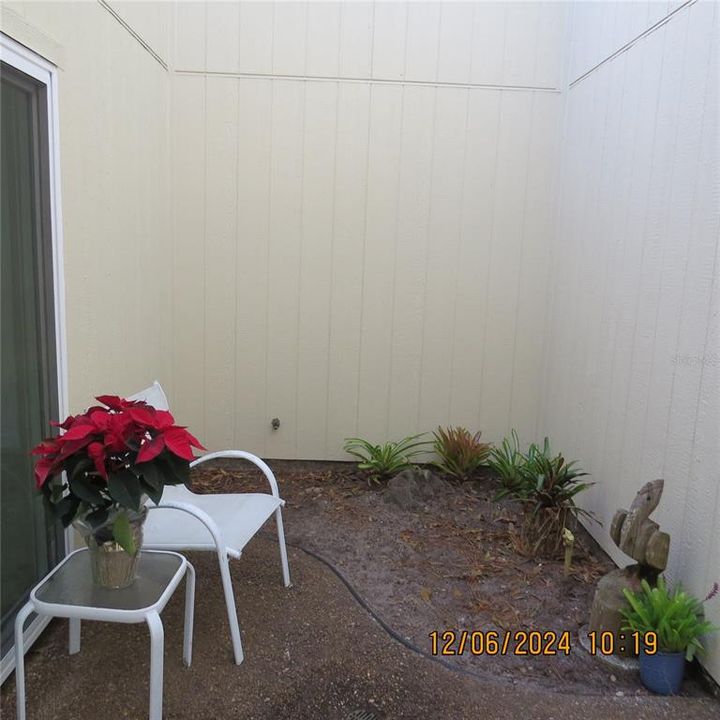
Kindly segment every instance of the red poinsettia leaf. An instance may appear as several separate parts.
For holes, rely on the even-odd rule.
[[[146,405],[144,406],[138,406],[129,408],[125,411],[134,422],[143,425],[154,428],[157,428],[157,422],[155,409]]]
[[[92,459],[98,473],[107,481],[108,476],[105,463],[106,456],[105,455],[105,447],[101,442],[95,441],[88,445],[87,450],[88,456]]]
[[[136,460],[137,463],[149,462],[159,455],[165,446],[164,435],[158,435],[150,440],[146,441],[141,447]]]
[[[174,426],[175,422],[173,415],[169,411],[165,410],[155,410],[156,425],[154,427],[159,430],[166,430],[171,427]]]
[[[53,421],[50,422],[51,426],[58,427],[66,430],[70,428],[73,423],[75,419],[75,416],[69,415],[63,422]]]
[[[118,396],[114,395],[101,395],[94,398],[104,405],[114,410],[121,411],[124,407],[125,401]]]
[[[98,431],[94,424],[82,418],[80,422],[74,423],[61,437],[62,440],[74,440],[86,437]]]
[[[30,455],[52,455],[58,453],[60,448],[56,438],[47,438],[42,441],[30,451]]]
[[[188,432],[184,429],[176,426],[168,429],[163,433],[166,447],[174,454],[188,461],[192,461],[194,457]]]
[[[56,474],[60,467],[55,459],[49,458],[42,458],[35,464],[34,475],[35,473],[36,487],[39,489],[45,484],[48,478]]]
[[[95,427],[98,431],[103,432],[107,429],[110,418],[113,417],[106,408],[99,408],[86,413],[89,420]]]
[[[189,443],[194,447],[200,449],[206,449],[189,431],[185,430]]]
[[[58,438],[60,449],[57,459],[59,461],[63,461],[85,447],[93,441],[93,435],[89,435],[83,438],[65,440],[66,435]]]

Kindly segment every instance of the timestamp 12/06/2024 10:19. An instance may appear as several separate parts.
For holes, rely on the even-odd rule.
[[[487,631],[451,630],[439,631],[435,630],[429,633],[431,644],[431,654],[437,656],[454,656],[467,654],[476,655],[555,656],[559,654],[569,655],[572,648],[571,635],[570,631],[559,632],[548,630]],[[652,655],[658,651],[657,636],[654,632],[642,633],[637,632],[616,634],[609,631],[598,632],[590,631],[588,635],[589,652],[593,655],[612,655],[619,652],[637,655],[641,652]]]

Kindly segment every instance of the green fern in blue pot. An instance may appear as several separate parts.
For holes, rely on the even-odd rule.
[[[691,661],[696,654],[704,651],[700,638],[720,629],[704,619],[703,603],[718,594],[720,587],[716,582],[706,598],[702,601],[687,593],[678,584],[672,591],[667,588],[664,578],[660,576],[656,587],[651,587],[646,580],[641,580],[641,591],[636,593],[627,589],[623,591],[630,606],[622,612],[625,623],[623,631],[637,633],[644,638],[639,658],[641,680],[648,689],[661,695],[674,695],[679,693],[683,682],[686,661]]]

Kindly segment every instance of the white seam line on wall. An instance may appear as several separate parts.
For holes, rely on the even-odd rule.
[[[619,55],[625,52],[635,45],[639,41],[652,34],[663,26],[680,12],[696,3],[699,0],[687,0],[686,2],[626,43],[613,53],[605,58],[574,80],[570,82],[569,89],[571,89],[588,77],[603,65],[611,61]]]
[[[369,181],[371,146],[373,91],[372,85],[368,85],[368,118],[364,189],[363,239],[361,267],[362,279],[360,293],[360,309],[358,343],[358,360],[356,406],[356,421],[355,436],[360,435],[360,392],[362,376],[363,325],[365,318],[364,306],[365,302],[365,285],[367,250],[367,240]],[[370,73],[372,76],[374,63],[375,27],[375,4],[373,3],[371,26],[372,30],[370,60]]]
[[[387,377],[388,383],[388,400],[385,415],[385,423],[384,436],[387,437],[390,432],[393,402],[394,343],[395,331],[395,318],[397,291],[397,279],[398,259],[400,244],[400,218],[399,205],[403,174],[403,141],[406,120],[405,89],[403,85],[400,96],[400,128],[398,140],[399,153],[398,158],[398,167],[395,188],[394,226],[393,235],[394,246],[393,251],[392,280],[392,295],[390,307],[390,328]],[[406,3],[405,11],[404,49],[402,77],[406,78],[407,70],[408,25],[409,7]]]
[[[302,306],[304,269],[303,256],[306,245],[305,240],[306,229],[305,224],[306,217],[305,200],[305,162],[307,142],[306,130],[307,126],[307,83],[302,85],[302,102],[301,141],[301,162],[299,195],[300,215],[299,255],[297,276],[298,280],[297,287],[296,335],[297,339],[295,351],[295,399],[293,436],[294,434],[294,457],[298,459],[298,433],[300,413],[300,385]],[[308,41],[308,2],[304,2],[305,19],[303,68],[307,71]]]
[[[269,112],[268,165],[267,210],[266,225],[265,229],[267,238],[265,252],[265,268],[266,272],[265,295],[264,352],[264,416],[266,420],[274,411],[270,409],[269,386],[270,376],[269,372],[270,338],[269,332],[271,271],[270,264],[272,239],[271,234],[273,202],[273,166],[274,142],[273,121],[275,106],[275,90],[271,84],[269,88],[270,102]],[[273,2],[272,9],[270,60],[270,67],[274,67],[275,46],[276,6]],[[269,442],[266,440],[263,444],[265,453],[267,455]]]
[[[330,412],[330,401],[331,395],[330,391],[332,375],[331,369],[332,361],[333,333],[333,320],[332,307],[335,290],[334,268],[335,264],[335,250],[334,239],[336,235],[337,220],[336,213],[337,167],[340,96],[340,87],[338,83],[335,88],[335,119],[333,148],[332,197],[330,227],[330,251],[329,264],[330,272],[329,297],[327,319],[327,336],[328,342],[326,356],[326,386],[323,445],[326,458],[328,456],[329,442],[329,430],[328,419]],[[341,59],[341,45],[343,14],[343,8],[341,4],[338,11],[338,30],[337,65],[339,71]]]
[[[184,75],[210,75],[224,77],[237,77],[246,79],[296,81],[306,82],[359,83],[377,85],[396,85],[403,86],[408,85],[486,90],[546,92],[560,94],[561,90],[555,87],[541,86],[511,85],[432,81],[397,79],[330,76],[282,75],[270,73],[249,73],[226,71],[212,71],[177,69],[176,73]]]
[[[422,326],[420,336],[420,344],[416,424],[416,430],[420,429],[423,401],[423,376],[425,369],[425,362],[427,323],[427,303],[429,264],[432,229],[433,207],[433,193],[435,185],[436,146],[437,138],[438,89],[436,85],[433,94],[433,106],[431,136],[430,174],[428,186],[428,201],[426,227],[424,275],[423,290],[421,302],[422,310]],[[440,50],[442,35],[442,7],[440,5],[437,37],[436,52],[435,77],[439,76]]]
[[[169,71],[168,65],[164,59],[152,48],[148,42],[143,39],[141,35],[130,26],[106,0],[97,0],[98,4],[103,8],[130,34],[166,71]]]

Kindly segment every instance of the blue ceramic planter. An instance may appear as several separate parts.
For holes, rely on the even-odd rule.
[[[662,695],[675,695],[679,693],[682,685],[685,668],[685,654],[681,652],[664,652],[660,651],[651,656],[641,651],[639,658],[641,680],[647,689]]]

